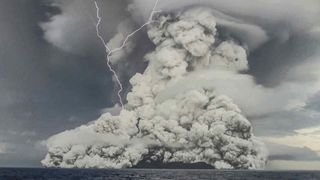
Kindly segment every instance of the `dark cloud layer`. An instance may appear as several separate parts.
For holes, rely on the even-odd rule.
[[[54,14],[60,11],[48,6],[42,1],[38,0],[4,0],[0,2],[0,72],[0,143],[6,145],[9,152],[0,153],[0,166],[23,166],[38,165],[41,158],[37,152],[44,152],[39,149],[34,149],[35,143],[57,132],[85,123],[98,117],[100,109],[111,106],[110,97],[110,93],[113,89],[109,72],[106,71],[103,54],[88,54],[80,56],[61,51],[46,42],[43,38],[43,33],[38,23],[48,20],[48,13]],[[24,132],[34,132],[32,137],[26,136]]]
[[[315,39],[309,34],[300,34],[295,36],[291,36],[289,39],[284,42],[282,42],[276,39],[272,39],[268,42],[255,51],[249,56],[249,60],[251,69],[250,73],[256,77],[257,82],[262,84],[266,86],[274,86],[278,85],[285,80],[298,81],[304,81],[309,79],[313,77],[302,77],[302,79],[298,79],[297,77],[287,77],[291,75],[286,73],[293,67],[298,65],[314,55],[315,53],[319,51],[320,43],[319,45],[319,40]]]
[[[272,143],[266,143],[269,149],[269,160],[300,160],[319,161],[320,159],[320,157],[313,151],[306,147],[302,148],[294,148],[284,145]]]

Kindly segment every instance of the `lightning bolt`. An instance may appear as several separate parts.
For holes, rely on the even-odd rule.
[[[109,48],[107,44],[101,34],[99,29],[100,23],[101,25],[102,18],[100,15],[100,9],[98,4],[96,0],[94,0],[94,2],[96,10],[96,16],[98,21],[97,22],[95,28],[96,26],[96,34],[104,46],[105,48],[105,52],[107,55],[107,65],[109,69],[113,74],[113,75],[115,78],[116,82],[119,86],[120,87],[117,94],[119,99],[120,104],[123,110],[124,106],[122,99],[121,94],[123,87],[119,78],[116,72],[112,67],[110,62],[110,58],[112,54],[123,49],[130,37],[132,36],[139,31],[144,27],[153,22],[152,20],[155,13],[157,13],[161,11],[156,11],[156,8],[159,0],[156,0],[147,22],[146,22],[138,28],[126,36],[126,37],[122,43],[121,46],[113,49]]]

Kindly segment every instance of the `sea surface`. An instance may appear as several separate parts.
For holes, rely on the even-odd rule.
[[[0,168],[0,180],[50,180],[87,180],[85,179],[94,180],[143,180],[147,179],[158,180],[162,179],[169,180],[175,179],[182,180],[205,180],[209,179],[226,180],[267,180],[320,180],[320,171],[255,171],[233,170],[229,171],[225,170],[217,170],[175,169],[124,169],[120,170],[106,169],[60,169],[38,168]]]

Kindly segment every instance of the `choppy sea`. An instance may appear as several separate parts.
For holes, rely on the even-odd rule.
[[[144,180],[148,179],[157,180],[163,179],[168,180],[178,179],[179,180],[205,180],[209,179],[226,180],[273,180],[271,179],[280,180],[320,180],[320,171],[255,171],[233,170],[216,170],[176,169],[123,169],[119,170],[107,169],[60,169],[38,168],[0,168],[0,180],[65,180],[87,180],[85,179],[94,180]]]

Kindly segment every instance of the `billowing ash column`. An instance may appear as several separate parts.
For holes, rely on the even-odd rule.
[[[257,169],[264,168],[266,157],[263,144],[253,136],[251,124],[241,113],[240,109],[234,104],[230,98],[216,92],[214,88],[210,88],[200,85],[190,87],[181,82],[191,81],[192,74],[199,74],[203,71],[220,71],[236,73],[248,68],[246,50],[232,40],[221,40],[217,34],[215,17],[208,10],[201,8],[194,8],[177,15],[160,15],[149,28],[148,35],[157,48],[144,57],[149,63],[143,74],[136,74],[131,79],[132,89],[127,96],[128,103],[118,116],[113,116],[108,113],[104,114],[92,124],[82,126],[70,131],[66,131],[52,137],[47,141],[48,153],[42,164],[49,167],[74,167],[85,168],[89,167],[106,168],[120,168],[131,167],[142,163],[158,163],[167,164],[175,162],[184,163],[194,163],[201,162],[210,165],[214,168],[242,169]],[[169,87],[176,87],[176,93],[165,91]],[[188,82],[196,84],[198,82]]]

